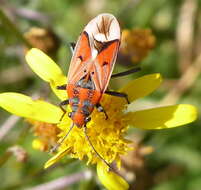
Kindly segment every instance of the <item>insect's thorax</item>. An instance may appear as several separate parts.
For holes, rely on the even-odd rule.
[[[102,94],[102,93],[96,90],[95,89],[93,82],[90,80],[86,80],[86,78],[84,78],[80,80],[75,84],[68,84],[67,89],[67,91],[69,99],[69,103],[71,107],[72,111],[71,118],[75,124],[79,127],[81,127],[86,123],[85,120],[92,112],[96,104],[100,101]]]

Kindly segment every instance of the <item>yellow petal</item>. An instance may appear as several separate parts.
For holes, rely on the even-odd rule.
[[[32,119],[49,123],[58,123],[60,119],[63,112],[62,112],[60,108],[49,103],[41,100],[32,100],[32,98],[22,94],[9,92],[7,93],[1,93],[0,96],[0,106],[4,109],[13,114],[16,115],[23,117]]]
[[[57,90],[56,87],[67,83],[67,79],[63,74],[61,70],[57,64],[48,56],[40,50],[36,48],[33,48],[27,52],[26,57],[25,57],[28,64],[35,73],[41,78],[45,81],[50,83],[50,85],[56,95],[61,99],[67,99],[67,94],[65,91],[61,90]]]
[[[62,149],[64,150],[60,151],[46,162],[44,166],[45,170],[46,169],[51,166],[55,163],[57,162],[66,155],[69,150],[70,149]]]
[[[97,165],[97,173],[99,178],[101,182],[105,187],[108,190],[125,190],[129,189],[129,184],[121,177],[115,173],[111,171],[107,171],[106,167],[105,167],[102,165],[104,164],[99,162]]]
[[[63,101],[63,100],[67,100],[68,99],[67,92],[66,90],[59,90],[58,91],[57,86],[60,86],[67,83],[66,80],[67,82],[67,78],[65,77],[59,81],[52,81],[50,82],[50,86],[52,90],[59,99]]]
[[[151,93],[156,89],[158,88],[162,81],[162,78],[160,74],[158,73],[154,74],[146,75],[142,77],[141,77],[130,82],[119,91],[128,94],[128,98],[130,102],[131,102],[139,98],[146,96]]]
[[[133,112],[126,114],[126,118],[128,119],[128,123],[133,126],[138,128],[147,129],[158,129],[171,128],[187,124],[193,122],[197,117],[197,110],[194,106],[186,104],[180,104],[178,105],[163,107],[156,108],[145,110]]]

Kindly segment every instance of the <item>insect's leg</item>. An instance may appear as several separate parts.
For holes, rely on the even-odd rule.
[[[137,72],[141,70],[141,68],[140,67],[136,67],[131,69],[120,73],[114,74],[111,76],[112,78],[124,76]]]
[[[65,84],[63,85],[55,87],[59,90],[66,90],[66,88],[67,84]]]
[[[110,91],[106,90],[108,91],[105,91],[106,94],[119,97],[125,98],[128,104],[130,103],[128,99],[128,95],[125,93],[120,92]]]
[[[72,42],[69,44],[71,52],[73,54],[76,44],[73,42]]]
[[[70,45],[73,50],[75,49],[76,43],[72,42],[71,41]]]
[[[105,115],[106,121],[108,118],[108,116],[106,112],[102,106],[98,103],[97,105],[96,103],[96,107],[99,112],[103,112]]]
[[[60,121],[61,121],[66,113],[66,111],[62,106],[69,104],[69,100],[68,99],[63,101],[59,104],[59,106],[63,112],[62,117],[61,115]]]

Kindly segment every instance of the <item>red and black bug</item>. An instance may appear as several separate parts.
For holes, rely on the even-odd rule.
[[[86,125],[90,120],[90,115],[93,111],[95,107],[101,112],[104,112],[106,119],[108,118],[107,114],[103,108],[100,104],[101,97],[105,93],[116,96],[123,97],[129,102],[126,94],[118,92],[107,91],[108,84],[110,79],[112,75],[113,68],[116,60],[120,44],[121,34],[119,24],[117,20],[113,15],[109,14],[100,14],[88,23],[81,34],[73,51],[73,55],[70,64],[68,75],[68,80],[67,85],[62,85],[57,88],[60,89],[67,90],[68,98],[70,99],[61,102],[60,106],[62,110],[66,113],[65,109],[61,106],[69,104],[73,112],[68,113],[68,116],[72,119],[73,123],[69,131],[59,144],[61,144],[66,137],[74,126],[75,125],[81,129],[83,126],[87,139],[91,146],[98,156],[101,159],[108,165],[109,165],[95,149],[90,140],[87,134],[87,129]],[[132,70],[117,74],[112,76],[116,77],[119,76],[123,76],[132,72],[138,71],[140,68],[134,68]]]

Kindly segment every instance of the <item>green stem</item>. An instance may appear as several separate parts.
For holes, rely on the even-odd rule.
[[[1,156],[0,159],[0,167],[4,165],[8,160],[11,156],[12,154],[9,152],[7,152]]]
[[[53,166],[47,169],[43,169],[39,168],[38,170],[38,168],[33,171],[30,173],[28,173],[26,177],[24,177],[23,181],[20,181],[14,184],[12,184],[4,188],[5,190],[9,190],[22,189],[23,187],[28,185],[35,180],[40,178],[41,179],[46,175],[50,173],[50,172],[55,170],[55,169],[59,167],[63,168],[63,167],[67,165],[65,164],[70,164],[76,161],[75,159],[69,159],[64,163],[57,163]]]
[[[24,38],[23,34],[19,31],[15,25],[8,17],[1,8],[0,11],[0,19],[5,26],[7,26],[10,30],[11,31],[15,34],[17,38],[23,42],[27,47],[27,48],[31,48],[32,47],[30,43]]]

